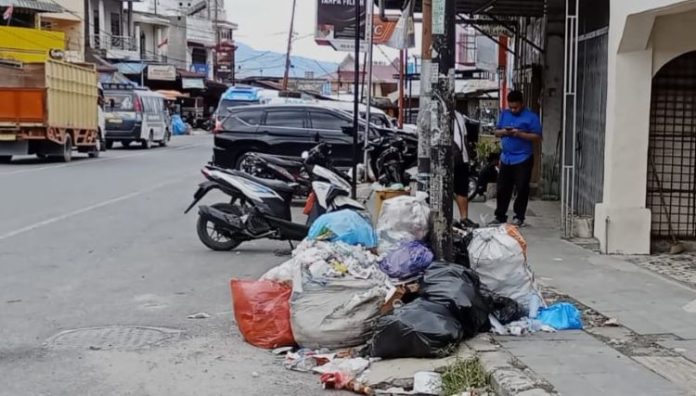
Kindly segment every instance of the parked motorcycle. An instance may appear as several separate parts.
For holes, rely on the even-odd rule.
[[[285,157],[256,152],[248,152],[241,160],[239,166],[239,170],[260,178],[279,180],[288,183],[295,183],[299,184],[298,195],[306,197],[311,189],[310,177],[307,173],[304,161],[300,158]]]
[[[305,224],[293,222],[290,209],[293,196],[299,187],[296,183],[286,183],[281,181],[259,178],[241,171],[224,169],[208,164],[201,170],[207,181],[200,184],[192,202],[184,213],[188,213],[208,192],[217,189],[230,196],[230,202],[199,206],[197,229],[198,237],[204,245],[213,250],[222,251],[232,250],[245,241],[260,239],[271,239],[293,241],[299,241],[305,238],[313,220],[318,216],[311,216]],[[331,170],[311,163],[326,150],[325,146],[312,149],[305,160],[312,176],[312,191],[316,198],[312,211],[316,214],[345,209],[367,211],[363,205],[349,197],[351,185]]]
[[[488,184],[497,182],[499,169],[500,153],[492,153],[486,158],[470,163],[469,197],[469,201],[473,201],[478,195],[485,196],[487,190]]]

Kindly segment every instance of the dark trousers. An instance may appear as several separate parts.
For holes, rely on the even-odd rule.
[[[512,165],[501,164],[497,184],[497,208],[495,212],[496,219],[501,222],[507,222],[507,213],[514,188],[518,192],[513,206],[515,217],[524,222],[527,208],[530,190],[530,183],[534,161],[533,156],[523,162],[518,164]]]

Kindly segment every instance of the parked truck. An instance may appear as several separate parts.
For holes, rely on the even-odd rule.
[[[97,73],[93,65],[74,64],[56,60],[47,60],[41,63],[26,63],[0,62],[0,161],[9,162],[12,156],[34,154],[41,158],[56,157],[61,161],[68,162],[72,159],[73,150],[88,154],[91,158],[98,157],[102,142],[98,118],[98,82]]]

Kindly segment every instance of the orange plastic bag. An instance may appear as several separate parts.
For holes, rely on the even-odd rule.
[[[289,304],[292,288],[285,284],[261,280],[257,281],[239,280],[233,279],[230,283],[233,303],[234,315],[241,333],[246,341],[255,346],[269,349],[284,346],[291,346],[295,343],[290,324],[290,309]]]

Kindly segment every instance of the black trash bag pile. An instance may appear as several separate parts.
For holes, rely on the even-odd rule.
[[[452,314],[462,325],[464,337],[469,339],[479,333],[482,329],[487,330],[489,324],[488,317],[490,310],[486,300],[480,293],[480,281],[475,272],[460,265],[442,262],[432,264],[425,273],[421,282],[420,295],[429,301],[446,306]]]
[[[479,280],[474,272],[460,265],[442,262],[435,262],[426,271],[422,280],[418,299],[397,309],[391,314],[380,318],[376,324],[376,330],[370,344],[372,356],[384,358],[401,358],[406,357],[421,358],[442,357],[452,352],[451,346],[459,343],[462,339],[472,337],[481,331],[487,331],[489,327],[488,316],[490,312],[488,301],[481,293]]]
[[[482,295],[486,300],[492,315],[503,325],[519,320],[528,315],[524,307],[514,300],[494,293],[488,289],[485,285],[481,285],[480,290]]]
[[[453,259],[454,263],[462,265],[467,268],[470,268],[470,261],[468,247],[473,238],[473,234],[471,230],[467,230],[459,228],[453,228]]]
[[[377,329],[370,344],[371,355],[383,358],[400,358],[404,357],[423,358],[432,358],[448,356],[451,352],[450,346],[462,339],[463,335],[462,325],[458,322],[446,307],[440,304],[428,301],[422,298],[417,298],[416,300],[395,310],[393,314],[382,317],[377,322]]]

